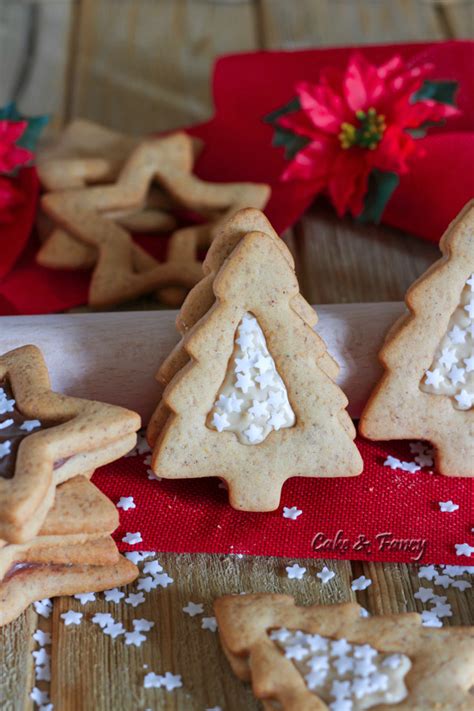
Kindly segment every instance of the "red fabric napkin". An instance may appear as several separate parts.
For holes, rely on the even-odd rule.
[[[231,508],[227,501],[227,492],[219,487],[219,479],[163,481],[148,478],[147,452],[133,457],[126,457],[95,472],[93,480],[115,504],[123,496],[133,496],[136,507],[125,511],[120,508],[120,527],[114,535],[121,550],[144,550],[281,556],[297,558],[308,557],[396,562],[474,565],[473,559],[456,555],[455,543],[474,544],[473,515],[474,480],[446,477],[432,473],[426,467],[414,474],[383,466],[389,453],[402,461],[414,462],[408,443],[372,443],[359,438],[358,443],[366,467],[361,477],[328,479],[293,478],[284,485],[281,508],[272,513],[242,513]],[[132,547],[121,540],[127,532],[141,532],[143,541]],[[284,506],[297,508],[303,512],[295,521],[282,516]],[[441,512],[439,504],[451,500],[460,507],[455,512]]]
[[[331,65],[344,67],[353,48],[344,47],[301,51],[261,52],[226,56],[216,62],[213,80],[215,115],[211,121],[188,129],[191,134],[201,137],[206,145],[196,164],[196,173],[206,179],[216,181],[252,180],[272,183],[273,192],[266,213],[279,232],[295,222],[313,201],[312,187],[301,183],[280,183],[279,177],[285,165],[283,151],[271,145],[272,127],[263,122],[263,117],[293,97],[295,82],[300,79],[316,80],[322,67]],[[460,87],[456,102],[463,113],[441,127],[433,128],[423,142],[428,155],[415,163],[410,173],[403,177],[384,214],[384,222],[434,241],[438,240],[449,222],[474,193],[474,76],[471,70],[474,60],[474,43],[466,41],[422,44],[368,46],[360,49],[370,61],[381,63],[398,52],[410,65],[428,61],[434,64],[432,78],[456,80]],[[36,248],[34,242],[12,272],[8,274],[28,240],[37,196],[37,184],[32,170],[21,172],[30,201],[18,212],[18,219],[9,226],[0,226],[0,314],[30,314],[60,311],[85,303],[89,274],[42,269],[33,261]],[[146,246],[154,253],[154,240],[149,238]],[[159,241],[158,254],[164,255],[163,242]]]

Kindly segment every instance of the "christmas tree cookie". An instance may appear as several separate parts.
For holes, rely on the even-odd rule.
[[[243,208],[224,223],[210,247],[203,264],[204,277],[188,294],[177,317],[176,324],[182,338],[161,365],[156,376],[157,380],[165,387],[176,374],[190,360],[185,345],[186,341],[192,334],[191,330],[213,305],[215,301],[213,282],[216,275],[225,260],[244,236],[253,231],[263,232],[273,239],[275,247],[280,250],[292,269],[294,269],[294,263],[291,254],[276,233],[268,220],[261,211],[253,208]],[[147,430],[147,438],[150,446],[154,447],[159,432],[162,428],[169,414],[165,402],[161,400],[151,418]],[[318,319],[315,311],[306,301],[299,292],[292,300],[292,307],[311,328],[315,327]],[[333,380],[338,376],[339,366],[323,347],[319,365]],[[348,416],[341,417],[349,433],[354,431],[352,422]]]
[[[472,627],[454,627],[438,629],[422,626],[420,614],[412,613],[374,617],[361,617],[362,609],[355,602],[323,606],[297,607],[291,596],[266,594],[223,596],[214,603],[221,644],[235,674],[244,681],[251,681],[253,694],[264,703],[264,708],[286,711],[359,711],[366,709],[409,711],[467,711],[473,708],[471,689],[474,682],[474,640]]]
[[[428,440],[435,446],[437,468],[441,474],[453,476],[474,476],[474,201],[471,201],[451,225],[441,239],[440,245],[443,256],[407,291],[406,300],[410,313],[402,318],[390,331],[380,354],[385,373],[368,403],[362,417],[360,427],[362,434],[371,439],[417,439]]]
[[[220,477],[228,483],[230,503],[236,508],[251,511],[268,511],[278,508],[282,486],[286,479],[296,476],[318,477],[355,476],[362,471],[362,461],[353,441],[354,433],[348,422],[346,397],[321,365],[326,353],[325,345],[295,306],[299,290],[291,259],[283,243],[272,235],[255,231],[243,235],[211,283],[215,302],[184,337],[183,345],[189,360],[174,376],[164,391],[163,402],[169,414],[157,437],[152,459],[152,469],[159,477],[174,478]]]

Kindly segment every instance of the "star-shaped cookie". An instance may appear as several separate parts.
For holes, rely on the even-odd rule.
[[[121,210],[130,210],[143,204],[152,182],[157,180],[179,204],[198,211],[217,210],[227,215],[245,205],[263,206],[269,197],[269,186],[249,183],[207,183],[192,175],[193,149],[192,140],[185,134],[179,133],[168,137],[143,141],[133,152],[123,168],[115,185],[95,186],[47,194],[42,199],[43,210],[66,231],[81,241],[98,249],[99,256],[90,286],[89,303],[93,306],[106,306],[139,296],[161,286],[178,286],[189,289],[202,277],[202,269],[197,257],[198,248],[211,242],[216,223],[212,222],[178,231],[172,239],[168,261],[137,273],[140,268],[133,260],[140,248],[134,244],[128,232],[119,225],[106,218],[103,214]],[[44,249],[49,249],[47,242]]]
[[[377,709],[395,708],[401,711],[468,711],[473,708],[472,687],[474,683],[474,627],[434,629],[422,626],[420,614],[412,613],[375,617],[361,617],[361,608],[355,602],[325,606],[297,607],[291,596],[266,594],[226,596],[215,601],[215,610],[223,649],[236,675],[243,680],[251,681],[254,694],[268,709],[279,708],[283,711],[324,711],[330,709],[360,709],[376,705]]]
[[[57,485],[79,474],[89,473],[96,468],[116,459],[132,449],[136,442],[136,432],[140,426],[140,418],[136,413],[120,407],[63,395],[51,391],[48,373],[42,354],[37,347],[30,345],[13,350],[0,357],[0,539],[13,543],[21,543],[36,535],[53,503]]]

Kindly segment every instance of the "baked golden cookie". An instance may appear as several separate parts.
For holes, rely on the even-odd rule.
[[[22,543],[35,536],[40,529],[48,512],[53,504],[56,486],[79,474],[89,473],[96,468],[119,458],[132,449],[136,442],[136,432],[140,426],[140,418],[136,413],[120,407],[59,394],[51,391],[47,368],[41,353],[35,346],[28,345],[0,356],[0,539],[13,543]]]
[[[362,470],[362,461],[354,442],[354,430],[348,421],[346,397],[320,364],[326,352],[325,344],[301,315],[298,298],[299,290],[291,259],[283,243],[273,236],[262,232],[251,232],[242,237],[213,280],[214,304],[186,335],[183,344],[190,360],[170,381],[163,394],[163,402],[170,414],[157,437],[152,458],[152,469],[159,476],[166,478],[220,477],[228,483],[231,506],[242,510],[269,511],[278,507],[283,482],[294,476],[326,477],[359,475]]]
[[[222,647],[236,675],[244,681],[251,681],[253,692],[263,703],[264,708],[285,711],[358,711],[372,707],[380,711],[471,711],[473,707],[472,689],[474,682],[474,627],[434,629],[422,626],[420,614],[414,613],[362,618],[360,607],[353,602],[326,606],[297,607],[290,596],[268,594],[223,596],[215,602],[215,610]]]
[[[361,418],[359,431],[368,438],[375,440],[398,439],[416,439],[429,441],[434,445],[437,470],[443,475],[474,477],[474,201],[471,201],[449,227],[441,239],[440,246],[443,256],[411,286],[406,295],[409,313],[398,321],[388,333],[379,356],[386,372],[372,394]]]

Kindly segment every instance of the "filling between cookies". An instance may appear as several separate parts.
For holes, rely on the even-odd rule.
[[[382,653],[368,644],[353,644],[344,639],[334,639],[314,634],[308,634],[301,630],[289,630],[285,628],[279,628],[269,632],[269,637],[279,648],[287,659],[291,660],[304,679],[308,689],[322,699],[328,706],[331,711],[361,711],[380,704],[397,704],[409,695],[403,679],[411,667],[411,661],[406,655],[395,653]]]
[[[45,424],[36,419],[27,419],[18,409],[11,388],[7,380],[0,381],[0,478],[8,479],[13,478],[15,471],[16,457],[18,449],[22,440],[32,432],[52,426],[57,423],[51,423]]]
[[[233,352],[229,361],[225,377],[207,421],[209,427],[220,432],[224,431],[233,432],[242,444],[253,445],[263,442],[271,432],[294,426],[296,418],[289,401],[286,387],[268,350],[264,334],[255,317],[247,312],[243,317],[237,329]]]
[[[459,410],[468,410],[474,408],[474,272],[466,282],[461,294],[460,302],[450,319],[447,331],[436,351],[430,368],[426,371],[420,384],[420,390],[432,394],[449,396],[454,407]]]

